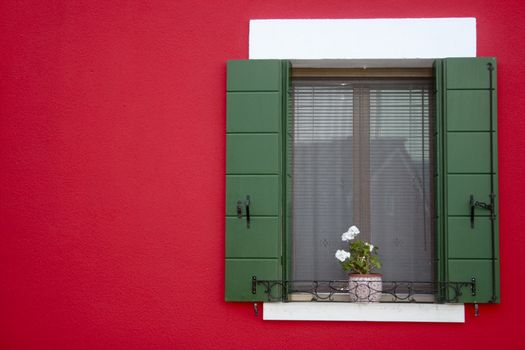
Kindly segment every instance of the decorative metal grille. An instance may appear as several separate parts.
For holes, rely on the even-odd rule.
[[[347,280],[316,280],[312,281],[300,280],[259,280],[254,276],[252,280],[252,293],[256,294],[262,288],[268,301],[283,301],[287,302],[300,301],[341,302],[349,302],[359,300],[377,300],[377,294],[380,294],[380,302],[387,303],[411,302],[424,303],[453,303],[458,301],[463,294],[476,295],[476,282],[474,278],[469,282],[422,282],[400,281],[382,281],[382,286],[379,290],[376,282],[359,282],[359,286],[353,285]]]

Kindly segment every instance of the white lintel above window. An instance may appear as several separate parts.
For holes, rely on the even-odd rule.
[[[476,18],[404,18],[402,19],[270,19],[250,21],[249,59],[405,59],[457,57],[476,57]]]

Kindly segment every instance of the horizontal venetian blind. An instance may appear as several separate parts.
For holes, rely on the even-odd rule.
[[[346,277],[334,256],[335,250],[347,248],[340,235],[352,225],[357,225],[362,231],[361,237],[377,246],[384,266],[381,272],[386,280],[432,280],[433,246],[431,227],[431,189],[430,94],[431,82],[427,79],[302,79],[293,80],[294,117],[292,157],[293,175],[292,275],[294,279],[340,279]]]

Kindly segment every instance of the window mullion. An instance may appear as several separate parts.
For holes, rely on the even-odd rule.
[[[354,96],[353,117],[352,168],[352,194],[353,196],[352,201],[353,223],[360,228],[362,233],[361,238],[369,241],[371,237],[370,224],[370,193],[371,195],[370,186],[370,89],[366,87],[355,87],[353,91]]]

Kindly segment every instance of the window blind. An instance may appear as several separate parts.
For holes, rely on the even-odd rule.
[[[334,256],[336,249],[346,249],[346,243],[341,241],[341,234],[353,224],[361,229],[360,237],[379,247],[379,252],[383,265],[381,271],[385,280],[408,281],[428,281],[433,279],[432,190],[432,170],[431,79],[327,79],[295,78],[292,84],[293,99],[292,194],[293,201],[292,218],[292,278],[298,280],[319,280],[342,279],[347,278]]]

